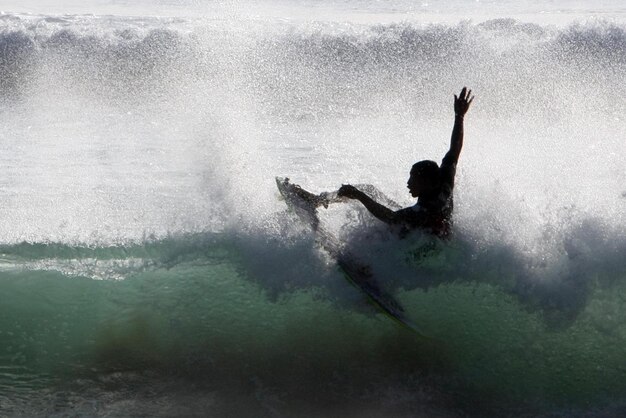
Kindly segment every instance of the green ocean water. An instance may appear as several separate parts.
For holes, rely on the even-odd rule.
[[[309,284],[275,292],[263,285],[245,262],[246,253],[234,242],[218,236],[198,236],[166,240],[139,246],[100,248],[77,248],[53,244],[4,246],[0,288],[0,405],[5,416],[91,415],[126,414],[176,415],[199,415],[208,410],[216,416],[330,416],[344,414],[351,416],[414,416],[421,412],[438,416],[478,415],[495,411],[547,413],[561,410],[584,411],[618,408],[626,392],[626,321],[623,283],[593,286],[584,309],[566,326],[556,328],[547,324],[544,312],[524,303],[503,286],[469,278],[413,290],[396,289],[396,294],[412,318],[431,338],[421,338],[366,305],[364,298],[342,278],[341,274],[318,259],[307,268],[328,278],[332,286]],[[97,271],[118,272],[119,280],[98,279]],[[157,409],[146,406],[156,401]]]

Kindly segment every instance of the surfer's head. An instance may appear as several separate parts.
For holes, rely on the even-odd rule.
[[[413,197],[418,197],[421,195],[427,194],[439,187],[440,182],[439,167],[436,162],[429,160],[424,160],[416,163],[412,166],[409,179],[407,183],[407,186],[410,192]]]

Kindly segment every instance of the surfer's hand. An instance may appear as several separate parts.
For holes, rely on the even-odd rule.
[[[351,185],[342,185],[336,194],[340,197],[344,197],[352,199],[357,199],[359,194],[361,193],[357,188]]]
[[[468,91],[465,86],[458,97],[455,94],[454,106],[455,114],[460,116],[464,116],[468,109],[474,98],[471,94],[471,90]]]

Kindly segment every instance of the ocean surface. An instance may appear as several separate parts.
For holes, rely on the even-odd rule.
[[[623,1],[401,0],[240,1],[176,0],[7,0],[0,7],[0,411],[2,417],[498,417],[617,417],[626,415],[626,5]],[[453,97],[465,85],[477,96],[465,120],[465,143],[457,171],[453,238],[445,243],[418,233],[401,240],[390,234],[359,205],[344,202],[319,211],[323,222],[368,265],[383,287],[396,297],[427,337],[420,337],[381,314],[349,283],[278,194],[274,178],[282,175],[314,192],[335,190],[343,183],[371,184],[405,207],[413,203],[405,186],[411,164],[422,159],[440,160],[448,148],[454,116]]]

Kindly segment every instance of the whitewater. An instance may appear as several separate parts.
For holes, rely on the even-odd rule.
[[[170,0],[8,1],[0,6],[0,417],[80,416],[351,417],[620,417],[626,407],[626,10],[622,1],[400,1],[389,4],[368,0],[255,2]],[[447,150],[454,119],[453,98],[466,85],[477,96],[465,119],[465,144],[457,169],[453,236],[446,242],[417,233],[398,240],[357,204],[338,203],[319,210],[323,222],[354,254],[358,254],[428,338],[416,335],[380,314],[346,278],[276,191],[275,176],[286,176],[312,192],[334,191],[344,184],[371,184],[403,206],[414,204],[405,185],[411,165],[422,158],[440,161]]]

